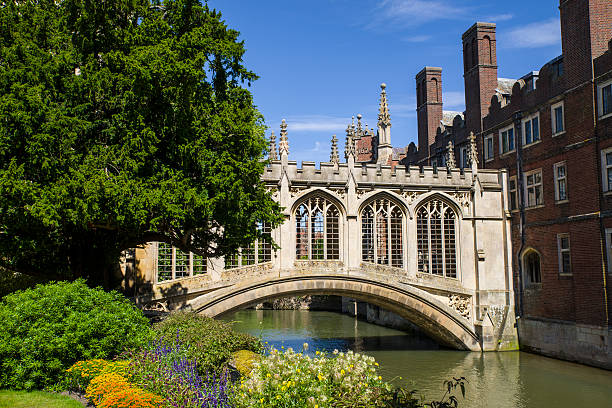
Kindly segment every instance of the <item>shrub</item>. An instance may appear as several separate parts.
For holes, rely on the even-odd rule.
[[[135,387],[130,387],[119,391],[115,391],[104,395],[97,407],[98,408],[155,408],[161,406],[163,399],[159,396]]]
[[[241,375],[246,376],[250,374],[254,367],[254,364],[260,360],[261,356],[251,351],[247,350],[241,350],[232,354],[232,364]]]
[[[65,387],[66,389],[84,392],[92,379],[102,374],[111,373],[115,373],[124,376],[128,376],[128,371],[129,361],[124,360],[114,361],[111,362],[103,359],[95,359],[91,360],[86,360],[77,362],[66,371],[66,378]]]
[[[236,386],[233,402],[237,408],[256,407],[320,407],[353,407],[380,406],[379,401],[391,393],[391,387],[377,373],[377,363],[370,357],[352,352],[340,353],[330,357],[321,352],[313,357],[294,352],[291,348],[282,353],[272,348],[270,354],[254,365],[253,372]]]
[[[0,388],[27,389],[57,387],[67,368],[78,361],[113,357],[127,347],[136,347],[147,343],[152,336],[148,321],[141,312],[119,293],[90,288],[81,280],[72,283],[60,282],[37,286],[33,289],[17,292],[4,297],[0,302]]]
[[[105,395],[121,391],[132,388],[132,386],[125,377],[115,373],[106,373],[98,376],[92,379],[86,390],[86,396],[92,404],[98,406]]]
[[[187,359],[187,350],[176,337],[174,343],[168,346],[167,341],[158,341],[154,343],[147,349],[129,353],[131,361],[129,366],[130,378],[138,385],[163,397],[167,405],[172,407],[193,408],[225,408],[229,407],[227,391],[228,387],[228,378],[225,374],[219,375],[214,374],[203,376],[199,375],[196,362]]]
[[[200,374],[204,375],[208,372],[220,373],[235,351],[248,350],[256,352],[262,352],[262,345],[260,340],[250,335],[234,331],[230,324],[194,313],[181,312],[172,314],[163,321],[155,325],[155,330],[161,338],[172,339],[179,333],[180,341],[187,347],[186,356],[189,360],[196,360]]]

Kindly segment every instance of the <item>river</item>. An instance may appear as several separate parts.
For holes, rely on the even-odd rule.
[[[385,379],[417,390],[428,399],[440,398],[443,393],[441,384],[445,378],[464,376],[468,381],[465,401],[459,394],[460,408],[530,408],[534,407],[575,408],[581,407],[598,408],[612,408],[612,372],[521,352],[484,353],[466,352],[440,348],[437,344],[425,337],[379,326],[335,312],[312,311],[257,310],[249,309],[227,314],[221,319],[234,322],[234,329],[260,337],[277,348],[290,347],[300,351],[304,342],[309,343],[309,350],[340,351],[352,350],[373,356],[380,365],[380,373]]]

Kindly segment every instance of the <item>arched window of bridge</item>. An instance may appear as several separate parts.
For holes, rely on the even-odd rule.
[[[403,217],[403,213],[397,205],[387,199],[378,199],[373,201],[364,207],[361,213],[362,231],[362,261],[385,265],[389,265],[400,268],[403,267],[403,241],[402,237]]]
[[[191,252],[187,253],[164,242],[157,242],[157,282],[161,282],[176,279],[207,273],[207,259],[199,255]]]
[[[301,260],[338,260],[340,253],[340,213],[336,205],[329,200],[319,195],[315,195],[308,198],[298,206],[295,214],[296,220],[296,259]]]
[[[230,269],[245,266],[249,266],[272,261],[272,247],[270,241],[264,238],[265,239],[258,239],[252,244],[244,248],[240,248],[236,253],[225,256],[225,269]],[[256,226],[262,233],[268,236],[271,232],[271,229],[269,225],[265,223],[260,223]]]
[[[457,228],[456,223],[457,216],[453,209],[443,201],[438,199],[433,199],[422,205],[417,211],[417,239],[418,261],[418,271],[422,273],[426,273],[453,278],[457,278],[456,235]]]

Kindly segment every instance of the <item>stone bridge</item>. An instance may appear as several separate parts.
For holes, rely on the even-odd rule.
[[[347,129],[346,163],[339,162],[334,138],[330,163],[303,162],[301,167],[288,159],[287,125],[282,123],[278,160],[275,145],[271,144],[271,161],[264,172],[263,180],[284,210],[285,222],[273,231],[261,225],[281,248],[274,251],[269,242],[258,242],[223,259],[203,259],[192,253],[184,253],[163,243],[152,243],[135,251],[135,266],[141,293],[137,300],[144,308],[183,309],[214,316],[256,304],[269,299],[308,294],[340,295],[370,303],[395,313],[416,324],[440,343],[459,349],[477,351],[517,349],[511,264],[510,221],[507,202],[507,172],[477,169],[476,146],[473,136],[470,156],[472,167],[457,169],[451,147],[446,168],[408,167],[392,163],[393,152],[379,142],[379,156],[387,155],[391,165],[355,163],[355,127]],[[379,122],[379,135],[389,134],[384,122]]]

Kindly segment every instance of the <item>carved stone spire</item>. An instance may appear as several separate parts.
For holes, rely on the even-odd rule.
[[[269,159],[272,160],[277,160],[277,156],[276,137],[274,131],[271,131],[269,143]]]
[[[361,118],[362,120],[362,116],[363,115],[359,114],[357,116],[358,123],[357,121],[357,135],[360,136],[362,135],[363,128],[362,127]]]
[[[386,84],[382,82],[381,86],[380,107],[379,105],[378,123],[379,127],[390,127],[391,125],[386,92]]]
[[[337,139],[335,134],[334,134],[331,140],[331,147],[330,162],[336,164],[340,163],[339,162],[339,155],[337,145]]]
[[[447,167],[448,169],[452,169],[456,168],[456,163],[454,153],[453,144],[450,140],[448,143],[448,150]]]
[[[279,153],[282,157],[283,154],[289,155],[289,146],[287,134],[287,124],[285,119],[282,119],[282,122],[280,126],[281,129],[280,134],[279,149]]]
[[[352,156],[354,157],[355,153],[355,149],[353,136],[354,132],[354,125],[348,125],[346,131],[345,152],[345,157],[347,160]]]
[[[470,161],[472,165],[472,169],[477,168],[478,164],[478,153],[477,149],[476,138],[473,132],[470,132],[469,138],[470,140]]]

